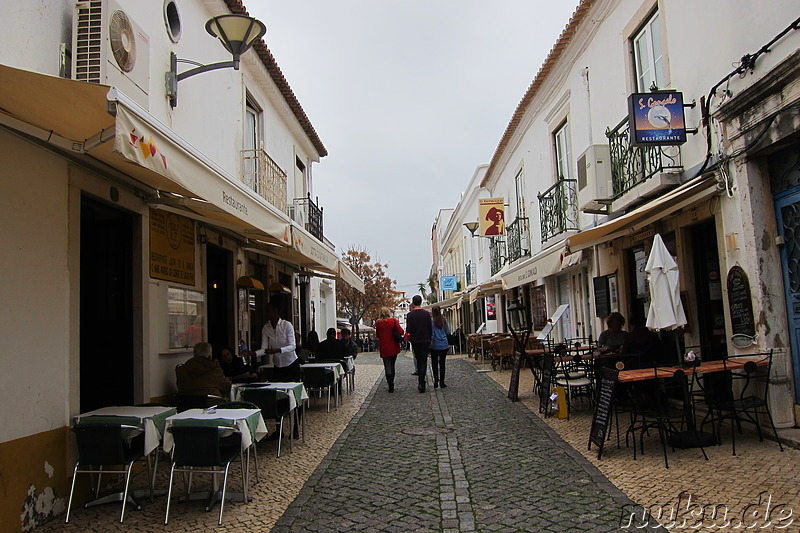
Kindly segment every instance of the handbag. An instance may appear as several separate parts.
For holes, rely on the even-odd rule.
[[[392,333],[392,337],[393,339],[397,344],[402,346],[404,339],[403,335],[398,331],[397,326],[400,324],[396,321],[394,327],[393,325]]]

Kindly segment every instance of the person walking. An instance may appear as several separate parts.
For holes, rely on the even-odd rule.
[[[431,351],[431,363],[434,382],[434,388],[442,387],[446,388],[445,379],[445,365],[447,353],[449,349],[448,337],[450,333],[449,325],[442,313],[439,305],[434,305],[431,310],[432,332]]]
[[[382,307],[379,313],[379,318],[375,324],[375,330],[378,341],[379,349],[379,353],[384,365],[385,373],[390,393],[394,392],[395,367],[397,356],[400,352],[401,348],[397,338],[401,338],[405,333],[400,325],[398,320],[392,317],[391,311],[386,307]]]
[[[408,313],[406,327],[414,356],[418,378],[418,389],[420,393],[425,393],[428,354],[431,346],[432,326],[431,316],[429,312],[421,308],[422,298],[420,295],[415,295],[412,299],[413,310]]]

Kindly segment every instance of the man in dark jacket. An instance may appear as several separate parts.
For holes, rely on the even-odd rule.
[[[412,299],[412,310],[406,315],[406,332],[409,336],[410,341],[415,360],[418,379],[418,389],[420,393],[425,393],[425,380],[427,368],[427,361],[431,343],[432,335],[432,323],[431,316],[429,312],[421,308],[422,298],[420,295],[415,295]]]
[[[184,363],[175,367],[178,393],[201,394],[209,394],[224,397],[228,396],[231,386],[231,381],[224,375],[223,371],[217,362],[212,360],[212,346],[206,342],[195,343],[193,350],[194,356]]]

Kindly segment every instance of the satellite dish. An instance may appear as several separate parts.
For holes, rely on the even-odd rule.
[[[136,58],[136,44],[134,32],[132,24],[127,15],[122,10],[116,10],[111,16],[109,23],[109,39],[112,53],[117,64],[122,71],[127,73],[134,69]]]

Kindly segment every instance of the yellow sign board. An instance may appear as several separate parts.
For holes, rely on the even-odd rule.
[[[190,285],[195,285],[195,233],[193,220],[173,213],[160,210],[150,209],[150,248],[149,267],[150,277]]]
[[[505,234],[504,209],[504,198],[484,198],[479,200],[479,208],[480,236],[496,236]]]

